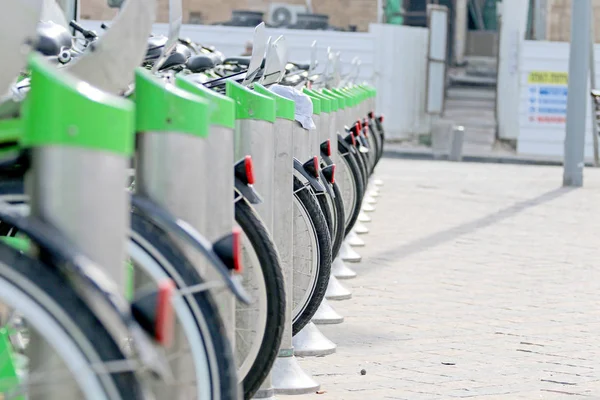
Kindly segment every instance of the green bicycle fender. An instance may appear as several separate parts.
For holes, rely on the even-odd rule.
[[[22,127],[21,144],[25,147],[35,147],[59,145],[99,150],[131,156],[133,152],[134,142],[134,104],[129,100],[106,93],[68,74],[62,73],[37,53],[30,57],[29,65],[31,69],[31,89],[21,107]]]
[[[320,103],[321,112],[324,113],[331,113],[331,108],[332,110],[330,99],[314,90],[310,89],[304,88],[304,92],[308,95],[314,99],[319,99]]]
[[[274,123],[276,119],[276,105],[274,99],[251,90],[232,80],[226,80],[226,95],[235,101],[236,119],[249,119],[266,121]]]
[[[334,97],[337,101],[338,106],[338,110],[343,109],[345,109],[347,106],[345,97],[344,97],[329,89],[323,89],[323,93],[330,96]]]
[[[344,87],[346,88],[338,89],[340,90],[340,94],[344,96],[348,99],[349,102],[351,107],[353,107],[357,105],[357,100],[356,96],[352,93],[348,87]]]
[[[207,137],[209,130],[209,105],[208,101],[192,93],[160,80],[150,72],[142,68],[138,68],[135,75],[136,99],[136,132],[140,133],[147,132],[175,132],[193,135],[199,137]]]
[[[0,330],[0,354],[4,355],[0,359],[0,393],[9,393],[12,391],[17,389],[20,383],[17,372],[16,363],[13,350],[8,331],[3,326]],[[25,400],[25,396],[14,397],[18,400]]]
[[[315,91],[320,94],[322,96],[330,100],[330,105],[332,113],[333,112],[337,111],[339,108],[338,100],[336,97],[326,94],[322,89],[318,91]]]
[[[303,88],[302,92],[310,97],[313,104],[313,114],[318,115],[320,115],[322,110],[321,109],[321,100],[317,97],[310,94],[311,93],[310,89],[304,88]]]
[[[276,117],[288,120],[295,121],[295,104],[293,100],[288,99],[273,92],[261,85],[257,83],[253,85],[254,90],[258,93],[270,97],[275,100],[276,108]]]
[[[232,129],[235,128],[235,105],[232,99],[207,88],[186,78],[185,75],[179,74],[176,77],[176,86],[189,92],[206,99],[209,103],[210,124],[224,127]]]
[[[19,251],[26,253],[30,252],[31,248],[31,242],[25,237],[16,236],[16,237],[5,236],[1,236],[0,239],[8,245]]]

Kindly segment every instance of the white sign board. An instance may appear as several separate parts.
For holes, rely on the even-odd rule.
[[[557,125],[564,126],[566,119],[567,96],[568,88],[567,84],[569,75],[565,72],[532,71],[528,73],[527,86],[527,92],[528,102],[526,123],[530,125]]]

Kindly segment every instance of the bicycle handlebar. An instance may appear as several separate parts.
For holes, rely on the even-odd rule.
[[[97,38],[97,34],[93,31],[89,30],[87,30],[75,21],[73,20],[68,24],[75,30],[83,35],[85,39],[89,40],[93,40]]]

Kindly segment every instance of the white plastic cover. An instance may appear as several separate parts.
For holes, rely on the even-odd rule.
[[[271,85],[270,90],[279,95],[294,101],[295,103],[295,120],[299,122],[302,126],[304,128],[308,130],[313,130],[317,128],[312,118],[313,112],[313,105],[309,96],[291,86]]]
[[[38,0],[0,0],[0,5],[2,9],[0,13],[0,54],[2,54],[2,68],[0,68],[0,96],[5,94],[13,83],[23,67],[25,67],[30,48],[24,44],[34,42],[36,37],[36,30],[42,10],[42,2]]]
[[[147,50],[148,37],[151,33],[156,11],[156,0],[126,0],[119,13],[110,25],[110,29],[99,38],[92,46],[94,51],[88,48],[85,53],[66,66],[70,73],[98,88],[111,93],[120,93],[126,90],[134,79],[134,70],[141,65]]]
[[[43,0],[43,9],[41,17],[41,21],[51,21],[62,26],[68,30],[70,30],[67,20],[63,11],[59,5],[55,0]]]
[[[161,55],[152,68],[152,73],[157,73],[160,68],[168,58],[176,47],[179,40],[183,17],[182,4],[182,0],[169,0],[169,31],[166,44],[163,48]]]
[[[267,35],[264,21],[259,24],[257,25],[254,32],[252,54],[250,61],[244,80],[242,81],[242,85],[247,86],[252,80],[260,68],[262,64],[265,54],[267,47]]]

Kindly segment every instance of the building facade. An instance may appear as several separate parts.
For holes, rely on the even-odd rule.
[[[546,16],[546,40],[553,41],[570,41],[571,16],[571,0],[545,0]],[[596,43],[600,42],[600,0],[592,0],[593,14],[593,21],[595,25],[595,41]],[[542,2],[541,2],[544,7],[543,0]]]
[[[278,1],[262,0],[182,0],[184,13],[184,23],[211,24],[230,20],[232,10],[236,9],[260,11],[265,12],[265,20],[267,19],[271,3],[279,3],[305,5],[306,0],[282,0]],[[367,31],[369,24],[377,21],[378,11],[378,0],[312,0],[313,13],[329,15],[329,23],[333,26],[347,29],[351,25],[356,26],[358,31]],[[107,7],[106,0],[81,0],[81,10],[80,14],[82,19],[103,20],[111,20],[115,14],[115,10]],[[168,18],[168,0],[158,0],[159,5],[157,15],[158,22],[166,22]]]

